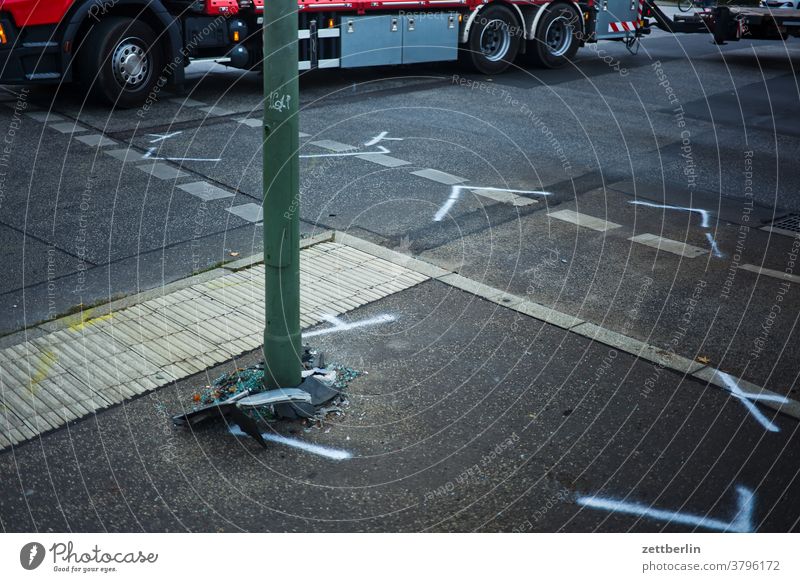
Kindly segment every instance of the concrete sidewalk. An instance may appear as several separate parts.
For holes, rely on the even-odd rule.
[[[7,448],[116,404],[190,376],[254,350],[261,346],[264,321],[264,270],[257,255],[175,284],[55,321],[6,339],[0,354],[0,449]],[[327,233],[304,240],[301,253],[301,326],[305,329],[324,322],[339,325],[335,317],[414,286],[431,278],[521,315],[541,321],[665,368],[729,391],[731,378],[714,368],[578,318],[386,248],[343,233]],[[738,378],[739,389],[764,398],[760,404],[800,420],[800,403]]]
[[[4,448],[196,373],[258,348],[262,343],[264,323],[264,270],[257,257],[226,265],[223,269],[175,285],[46,324],[15,339],[23,340],[0,350],[0,448]],[[332,233],[305,241],[301,253],[301,326],[307,328],[424,281],[429,277],[344,245],[332,243]]]

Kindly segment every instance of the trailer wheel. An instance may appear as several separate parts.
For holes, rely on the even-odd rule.
[[[507,8],[501,5],[491,5],[477,15],[470,29],[468,42],[460,51],[461,59],[465,64],[483,74],[490,75],[497,74],[505,70],[514,60],[519,50],[522,32],[513,13]]]
[[[532,64],[546,68],[560,68],[572,61],[579,47],[579,34],[581,30],[580,16],[572,6],[564,3],[548,6],[537,26],[535,37],[527,46],[526,59]]]
[[[105,18],[92,28],[79,53],[79,69],[82,80],[94,94],[119,107],[125,108],[137,106],[144,102],[157,83],[164,66],[164,60],[160,45],[155,33],[148,25],[141,21],[122,17]]]

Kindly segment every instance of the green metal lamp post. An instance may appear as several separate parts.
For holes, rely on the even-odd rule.
[[[265,374],[264,389],[298,386],[301,382],[301,363],[299,246],[299,182],[298,53],[298,0],[268,0],[264,6],[264,89],[263,166],[264,256],[266,284],[266,319],[264,337]]]

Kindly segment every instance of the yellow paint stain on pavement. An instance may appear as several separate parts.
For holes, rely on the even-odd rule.
[[[39,383],[48,378],[49,373],[53,366],[57,362],[58,357],[54,352],[47,350],[36,356],[31,363],[33,373],[28,390],[34,396],[36,391],[35,388]]]
[[[68,329],[71,331],[81,331],[102,322],[112,319],[114,316],[113,312],[99,317],[91,318],[91,311],[85,311],[80,313],[80,321],[70,325]]]

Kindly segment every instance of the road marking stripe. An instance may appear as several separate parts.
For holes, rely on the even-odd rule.
[[[412,172],[411,174],[436,182],[448,185],[454,185],[466,182],[466,179],[448,173],[433,169],[428,168]]]
[[[213,105],[205,107],[200,107],[199,110],[205,112],[209,115],[214,116],[226,116],[231,115],[235,113],[235,111],[223,108],[217,105]]]
[[[230,213],[240,218],[252,223],[258,223],[263,221],[263,206],[255,203],[248,203],[241,205],[235,206],[225,209]]]
[[[129,149],[102,150],[104,154],[108,155],[121,161],[124,163],[136,162],[140,162],[146,159],[140,152],[127,148]]]
[[[568,209],[548,213],[548,216],[583,227],[602,232],[621,227],[619,224],[585,214],[576,212]]]
[[[189,174],[164,163],[157,162],[149,164],[137,166],[138,169],[158,179],[165,180],[173,180],[190,176]]]
[[[310,144],[331,151],[339,153],[344,152],[356,150],[357,148],[353,146],[339,142],[331,140],[317,140],[319,141],[310,142]]]
[[[65,119],[63,116],[45,111],[32,111],[25,114],[30,118],[43,123],[46,122],[53,122],[64,121]],[[8,104],[8,106],[13,108],[17,105],[13,102]]]
[[[240,124],[250,127],[255,128],[263,126],[263,120],[256,118],[246,118],[242,119],[235,120]]]
[[[410,162],[397,158],[383,154],[372,154],[370,155],[355,155],[356,158],[375,163],[385,167],[393,168],[408,165],[410,165]]]
[[[791,274],[781,271],[765,268],[750,264],[739,265],[740,269],[752,272],[773,278],[790,281],[796,283],[800,283],[800,276]]]
[[[108,138],[100,134],[92,134],[88,135],[83,135],[74,137],[74,139],[87,145],[91,147],[103,147],[115,145],[119,145],[115,141]]]
[[[676,241],[653,234],[649,233],[645,233],[629,238],[628,240],[653,248],[688,258],[694,258],[708,253],[708,251],[683,242]]]
[[[476,189],[470,189],[474,194],[503,203],[518,207],[530,205],[539,203],[538,200],[518,195],[509,190],[497,189],[478,188]]]
[[[52,123],[48,125],[48,127],[59,132],[63,134],[71,134],[85,132],[88,130],[84,128],[77,125],[73,122],[63,122],[59,123]]]
[[[178,188],[204,201],[208,201],[229,198],[233,198],[235,194],[222,189],[204,181],[200,181],[178,185]]]

